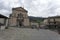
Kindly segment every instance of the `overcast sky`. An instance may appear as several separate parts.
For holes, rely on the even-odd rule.
[[[14,7],[17,7],[24,6],[25,9],[28,10],[28,15],[31,16],[46,17],[51,16],[53,16],[60,15],[60,0],[0,0],[0,14],[2,14],[8,16],[10,15],[8,14],[12,13],[12,10],[10,10]]]

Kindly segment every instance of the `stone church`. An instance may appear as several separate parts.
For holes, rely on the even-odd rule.
[[[9,19],[9,26],[13,26],[22,27],[29,27],[29,22],[30,24],[29,20],[27,12],[28,13],[27,9],[26,11],[23,7],[18,7],[16,8],[12,8],[12,14],[10,14]]]

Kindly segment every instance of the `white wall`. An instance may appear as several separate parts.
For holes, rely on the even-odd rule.
[[[35,22],[31,22],[31,25],[37,25],[35,26],[39,27],[39,24]]]
[[[0,23],[4,24],[4,18],[0,18]]]
[[[4,18],[0,18],[0,23],[3,24],[5,25],[2,25],[0,27],[1,30],[4,30],[6,26],[5,24],[4,24],[5,20]]]

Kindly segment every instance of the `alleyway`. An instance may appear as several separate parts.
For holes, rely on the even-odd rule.
[[[8,29],[3,30],[1,31],[0,29],[0,40],[60,40],[60,35],[57,33],[53,32],[49,30],[40,29],[40,30],[35,29],[23,28],[17,28],[11,27]]]

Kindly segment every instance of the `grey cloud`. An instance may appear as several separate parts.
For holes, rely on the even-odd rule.
[[[42,1],[40,0],[18,0],[16,3],[16,0],[15,1],[15,2],[11,0],[9,1],[6,0],[5,2],[4,0],[2,0],[4,1],[0,0],[0,13],[3,13],[3,14],[8,16],[11,12],[12,10],[11,11],[12,7],[21,6],[25,5],[24,6],[24,8],[28,10],[29,13],[27,14],[34,16],[41,16],[46,17],[50,16],[54,15],[52,16],[56,15],[57,12],[54,12],[58,9],[56,8],[60,8],[60,7],[59,3],[57,6],[57,2],[55,0],[51,1],[53,0],[48,0],[46,4],[46,1],[45,4],[40,2]],[[5,4],[6,1],[9,2],[8,3],[8,5]],[[7,12],[3,12],[4,10]],[[24,3],[23,4],[23,2],[24,2]],[[1,11],[2,11],[2,12],[1,12]]]

